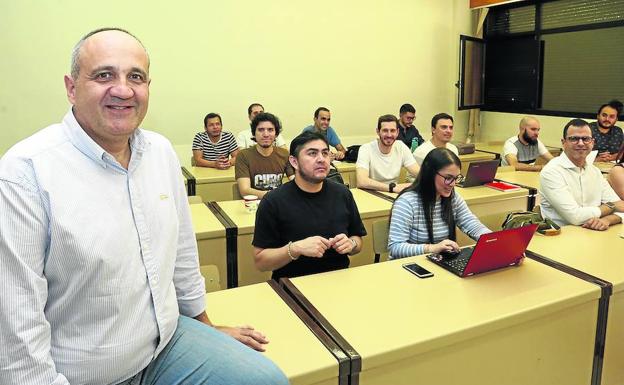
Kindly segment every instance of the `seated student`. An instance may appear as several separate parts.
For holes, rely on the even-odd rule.
[[[392,208],[388,242],[388,248],[391,259],[402,258],[427,253],[434,253],[459,251],[459,247],[456,241],[456,226],[473,239],[477,240],[480,235],[492,232],[480,222],[470,210],[464,200],[454,192],[454,184],[464,179],[460,173],[461,163],[457,155],[447,149],[437,148],[428,153],[424,160],[419,173],[413,184],[399,195]]]
[[[413,105],[409,104],[403,104],[400,108],[399,115],[398,140],[402,141],[412,152],[425,141],[420,134],[418,130],[413,123],[416,115],[416,111]]]
[[[330,153],[327,141],[320,133],[304,132],[291,141],[289,161],[295,170],[295,180],[284,184],[266,195],[259,205],[256,215],[255,230],[253,239],[255,266],[262,271],[273,271],[272,278],[276,280],[282,277],[293,277],[345,268],[349,266],[349,255],[357,254],[361,250],[362,238],[366,233],[357,206],[351,193],[345,185],[325,180],[329,171]]]
[[[540,171],[544,166],[534,164],[538,157],[543,158],[546,162],[550,161],[553,157],[544,145],[538,138],[540,129],[540,123],[536,118],[529,116],[522,118],[519,124],[519,134],[510,138],[504,143],[503,150],[503,156],[501,160],[501,165],[506,166],[514,166],[515,170],[520,171]]]
[[[611,224],[621,223],[624,210],[624,204],[609,185],[599,169],[592,164],[587,162],[587,157],[593,148],[593,141],[592,132],[587,122],[581,119],[573,119],[564,126],[562,144],[563,152],[547,164],[540,173],[540,181],[541,211],[543,216],[552,220],[560,225],[581,225],[585,228],[596,230],[606,230]]]
[[[590,124],[594,141],[594,150],[598,151],[597,161],[607,162],[608,161],[614,161],[620,147],[624,142],[624,133],[621,127],[616,126],[619,117],[622,113],[623,105],[619,100],[613,100],[608,103],[604,104],[599,108],[597,116],[597,121]]]
[[[416,176],[419,168],[410,151],[402,141],[397,140],[398,130],[398,119],[393,115],[382,115],[378,119],[376,132],[379,138],[360,146],[356,165],[357,187],[381,191],[395,192],[399,193],[411,183],[403,183],[397,184],[402,167],[405,167],[412,176]]]
[[[609,183],[620,199],[624,200],[624,143],[623,143],[617,155],[616,160],[616,165],[610,170],[608,179]]]
[[[244,149],[254,147],[256,143],[254,140],[254,136],[249,128],[242,131],[238,134],[236,139],[239,149]],[[247,111],[250,125],[256,115],[257,116],[260,113],[264,112],[264,108],[260,103],[254,103],[249,106]],[[277,135],[273,144],[278,147],[281,147],[287,150],[283,135]]]
[[[459,155],[457,147],[450,142],[453,136],[453,117],[445,113],[439,113],[434,116],[431,122],[432,136],[430,140],[423,143],[413,152],[414,157],[419,165],[422,165],[423,160],[429,152],[435,148],[446,148],[453,152],[454,154]]]
[[[220,115],[215,113],[210,113],[205,116],[204,121],[205,131],[196,134],[192,144],[193,160],[196,166],[203,167],[208,167],[220,169],[227,169],[235,164],[236,157],[239,151],[238,146],[234,137],[230,132],[222,131],[222,121]]]
[[[254,135],[256,143],[253,147],[241,150],[236,158],[235,175],[240,195],[255,195],[261,198],[269,191],[281,186],[284,175],[292,176],[294,173],[288,159],[289,155],[287,150],[273,145],[275,138],[279,135],[281,128],[280,121],[275,115],[263,112],[255,116],[251,124],[251,131]]]
[[[328,142],[330,146],[334,146],[337,151],[336,153],[331,155],[337,160],[340,160],[344,158],[346,151],[339,138],[335,130],[330,126],[331,114],[327,108],[323,107],[318,107],[314,114],[314,124],[304,128],[302,132],[316,132],[322,134]]]

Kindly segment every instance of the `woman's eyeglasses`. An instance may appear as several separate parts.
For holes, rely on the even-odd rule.
[[[463,182],[464,178],[465,177],[461,174],[456,175],[458,176],[447,175],[443,175],[439,173],[436,174],[440,176],[444,179],[444,183],[447,185],[451,185],[454,181],[457,184]]]

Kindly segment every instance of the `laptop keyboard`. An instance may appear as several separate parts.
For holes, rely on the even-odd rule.
[[[462,248],[459,253],[441,253],[443,259],[443,263],[456,270],[456,271],[463,272],[472,254],[473,249],[471,246],[466,248]]]

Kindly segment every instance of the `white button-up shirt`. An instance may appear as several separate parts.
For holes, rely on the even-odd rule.
[[[559,157],[553,159],[545,165],[540,174],[540,181],[541,211],[543,216],[551,219],[560,226],[569,224],[580,225],[592,218],[601,217],[601,212],[599,207],[602,203],[619,201],[620,199],[610,186],[598,168],[588,161],[584,168],[579,168],[570,161],[566,154],[562,152]],[[621,216],[621,213],[616,213]]]
[[[14,146],[0,161],[0,281],[2,285],[2,299],[0,303],[0,384],[108,384],[121,382],[140,371],[161,352],[175,331],[179,314],[194,316],[204,311],[204,283],[198,269],[198,253],[178,161],[170,143],[159,134],[137,129],[130,141],[132,153],[127,171],[83,131],[70,110],[61,123],[48,127]]]

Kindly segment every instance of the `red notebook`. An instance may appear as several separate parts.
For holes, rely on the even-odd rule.
[[[521,189],[522,188],[516,185],[504,182],[499,181],[495,181],[493,182],[485,183],[484,185],[491,188],[501,191],[512,191]]]

